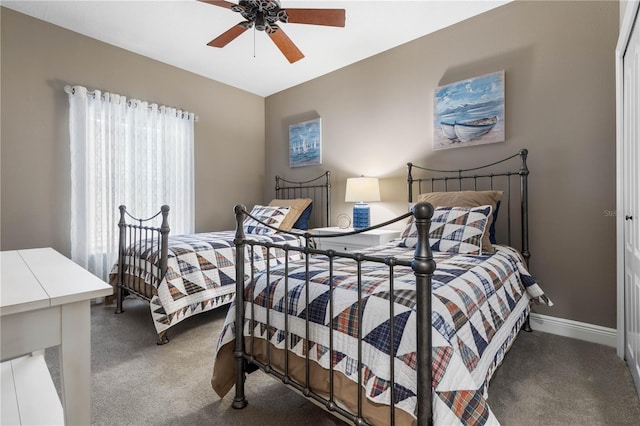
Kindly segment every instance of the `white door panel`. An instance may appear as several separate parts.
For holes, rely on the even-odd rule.
[[[636,21],[633,29],[623,59],[623,201],[624,211],[620,213],[624,216],[624,257],[625,357],[637,388],[640,394],[640,193],[640,123],[640,30]]]

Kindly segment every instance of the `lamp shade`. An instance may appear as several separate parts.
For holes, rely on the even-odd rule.
[[[348,178],[346,184],[345,202],[367,202],[380,201],[380,195],[379,182],[378,178],[368,177],[359,177],[355,178]]]

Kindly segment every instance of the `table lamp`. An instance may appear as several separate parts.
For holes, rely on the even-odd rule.
[[[378,178],[367,177],[348,178],[346,184],[345,202],[356,202],[353,209],[353,228],[356,230],[366,228],[370,226],[370,207],[364,202],[380,201],[380,194]]]

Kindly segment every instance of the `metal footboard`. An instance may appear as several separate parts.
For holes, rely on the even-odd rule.
[[[423,326],[417,327],[417,376],[418,396],[417,409],[418,425],[431,425],[432,421],[431,283],[436,265],[432,255],[428,237],[433,208],[429,203],[417,203],[412,211],[390,221],[362,230],[340,234],[321,236],[314,235],[313,238],[328,238],[359,233],[385,226],[414,216],[418,232],[418,242],[412,260],[315,249],[308,244],[304,247],[293,247],[269,243],[261,243],[245,238],[243,223],[246,216],[252,217],[242,204],[235,207],[236,221],[236,276],[245,276],[245,265],[242,260],[246,250],[253,250],[257,246],[270,250],[274,247],[301,253],[305,263],[305,302],[309,307],[309,264],[311,256],[324,256],[328,259],[329,275],[329,310],[331,319],[334,314],[334,260],[344,258],[355,260],[357,267],[358,316],[358,367],[357,402],[352,410],[347,408],[336,395],[333,361],[329,363],[328,377],[329,387],[328,394],[316,392],[310,386],[310,370],[314,367],[310,358],[310,327],[308,314],[305,320],[305,352],[303,377],[295,377],[290,368],[288,311],[284,309],[285,348],[283,365],[274,363],[271,345],[267,344],[263,359],[258,359],[255,355],[256,339],[254,335],[254,323],[249,325],[250,336],[243,336],[245,320],[245,289],[242,280],[236,280],[236,335],[234,355],[236,381],[235,394],[232,406],[239,409],[247,405],[244,386],[247,369],[251,364],[278,378],[286,385],[327,410],[356,425],[368,424],[365,418],[365,398],[361,389],[363,381],[362,334],[361,328],[363,309],[362,262],[372,262],[386,265],[389,273],[390,297],[390,341],[391,401],[395,401],[394,355],[395,351],[394,324],[394,278],[396,268],[400,266],[411,267],[414,271],[417,292],[416,321]],[[289,255],[284,265],[284,304],[288,307]],[[270,307],[266,307],[266,331],[269,339],[271,331]],[[396,425],[396,410],[392,405],[389,409],[389,425]],[[329,327],[329,350],[334,353],[334,342],[333,327]],[[251,294],[249,310],[251,314],[249,321],[255,321],[254,309],[256,304]],[[267,262],[266,276],[269,284],[272,267]],[[304,236],[308,243],[312,235],[306,232]],[[255,276],[252,271],[249,277],[253,283]],[[267,285],[267,299],[272,298]],[[251,264],[251,271],[255,269]]]
[[[149,302],[156,293],[156,289],[166,274],[168,253],[168,237],[170,229],[168,223],[169,206],[163,205],[158,213],[146,219],[136,218],[127,211],[125,205],[120,205],[118,264],[118,270],[116,286],[116,314],[124,312],[123,300],[127,292]],[[161,215],[161,227],[148,226],[148,224]],[[158,344],[163,344],[168,342],[165,331],[158,336]],[[146,257],[146,253],[153,253],[152,263]],[[127,217],[133,221],[133,223],[127,223]],[[147,278],[147,283],[143,280],[140,276]],[[136,251],[141,255],[135,255]]]

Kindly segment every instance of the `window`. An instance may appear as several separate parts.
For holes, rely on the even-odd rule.
[[[128,211],[140,218],[152,217],[164,203],[170,206],[169,222],[172,234],[185,234],[194,232],[194,174],[193,170],[194,114],[169,107],[137,100],[129,100],[117,94],[88,91],[84,86],[66,87],[70,104],[69,122],[71,155],[71,252],[74,261],[105,280],[117,258],[119,206],[125,205]]]

